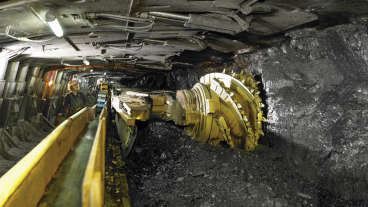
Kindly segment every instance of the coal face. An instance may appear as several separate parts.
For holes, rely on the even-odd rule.
[[[290,42],[284,42],[271,48],[260,50],[255,53],[240,55],[242,62],[246,62],[253,73],[261,76],[265,92],[267,111],[266,135],[261,142],[283,153],[285,157],[302,176],[316,183],[328,192],[346,199],[368,199],[367,177],[368,173],[367,155],[368,151],[367,121],[368,87],[367,81],[368,71],[368,35],[366,21],[358,21],[354,23],[332,27],[324,30],[308,29],[294,31],[286,34],[290,38]]]

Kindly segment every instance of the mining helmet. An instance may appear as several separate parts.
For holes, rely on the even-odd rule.
[[[79,90],[79,83],[76,81],[70,81],[68,84],[68,88],[71,92],[72,88],[72,86],[75,90]]]

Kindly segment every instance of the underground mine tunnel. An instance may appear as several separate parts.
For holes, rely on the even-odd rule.
[[[203,207],[282,206],[368,207],[368,82],[368,6],[366,0],[339,1],[335,0],[316,1],[312,0],[181,0],[0,0],[0,206],[76,206]]]

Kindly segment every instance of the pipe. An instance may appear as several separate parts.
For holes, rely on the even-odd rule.
[[[40,71],[40,67],[30,67],[28,73],[28,75],[32,76],[37,77]]]
[[[24,91],[24,93],[28,95],[32,95],[32,94],[36,93],[36,89],[38,80],[40,80],[41,81],[39,77],[40,76],[42,75],[42,71],[40,74],[40,67],[30,67],[28,71],[28,74],[26,78],[26,83]]]
[[[0,109],[1,109],[3,101],[3,98],[0,98]]]
[[[44,71],[44,69],[40,69],[38,76],[40,78],[42,78]]]
[[[154,43],[165,44],[165,41],[153,39],[143,39],[138,41],[141,42]]]
[[[1,98],[3,94],[6,81],[4,80],[0,80],[0,96]]]
[[[12,98],[15,92],[16,86],[17,83],[15,82],[6,82],[4,89],[3,96],[3,98]]]
[[[4,80],[5,75],[7,66],[8,64],[8,58],[2,57],[4,58],[0,58],[0,80]]]
[[[20,69],[18,71],[16,75],[16,82],[24,82],[26,78],[29,67],[29,64],[26,64],[22,65]]]
[[[48,82],[50,77],[51,71],[47,72],[42,75],[42,80],[46,81],[47,82]]]
[[[53,83],[54,85],[57,80],[57,77],[59,73],[60,72],[62,71],[51,71],[53,72],[52,77],[52,79],[49,79],[53,81]]]
[[[183,24],[185,23],[185,21],[173,19],[163,17],[159,17],[158,16],[154,17],[156,19],[154,20],[161,21],[165,21],[178,23]],[[163,31],[158,31],[161,32]],[[152,30],[151,32],[153,32]]]
[[[43,92],[46,82],[43,80],[39,80],[37,83],[36,92],[36,96],[37,94],[38,98],[42,98]]]
[[[56,79],[55,80],[55,84],[60,84],[63,77],[64,72],[59,72],[57,75]]]
[[[224,20],[226,19],[221,19],[213,17],[206,15],[191,14],[189,15],[190,19],[188,21],[189,24],[192,24],[197,25],[210,27],[224,30],[228,30],[233,31],[240,32],[243,30],[242,29],[238,23],[234,21]]]
[[[48,98],[52,98],[55,94],[57,84],[53,84],[53,85],[49,87],[49,89]]]
[[[35,91],[37,80],[38,78],[34,76],[28,76],[26,80],[26,81],[25,94],[30,95],[32,95]]]
[[[67,75],[66,71],[64,74],[63,72],[63,79],[68,80],[69,78]]]
[[[55,88],[54,95],[55,96],[59,96],[60,94],[61,84],[57,84],[53,87]]]
[[[55,87],[57,79],[57,78],[59,71],[50,71],[51,73],[49,77],[49,79],[47,85],[48,90],[47,91],[45,95],[50,98],[54,95]]]
[[[185,22],[184,26],[187,27],[194,29],[206,30],[211,31],[222,33],[226,33],[228,34],[235,35],[236,33],[237,32],[223,29],[216,28],[200,25],[191,24],[187,22]]]
[[[25,82],[17,82],[15,92],[16,90],[16,94],[19,96],[23,96],[25,89],[27,83]]]
[[[196,51],[200,51],[203,50],[199,44],[190,42],[189,41],[175,40],[166,40],[164,46],[167,47],[177,47],[183,49]]]
[[[191,18],[190,17],[186,15],[182,15],[173,13],[161,12],[149,12],[149,15],[161,17],[170,18],[180,20],[187,21]]]
[[[8,63],[5,75],[5,80],[7,81],[14,82],[16,77],[19,65],[19,61],[15,62],[12,62]]]

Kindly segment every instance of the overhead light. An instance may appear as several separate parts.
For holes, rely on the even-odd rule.
[[[87,57],[84,57],[83,62],[85,65],[90,65],[90,62],[85,58]]]
[[[46,20],[46,21],[49,25],[52,30],[53,30],[54,34],[58,37],[62,37],[63,35],[63,31],[54,13],[50,11],[48,12],[47,12],[45,16]]]

